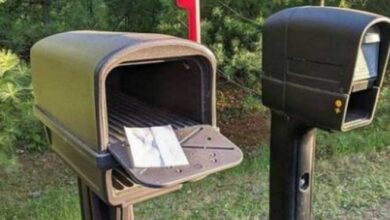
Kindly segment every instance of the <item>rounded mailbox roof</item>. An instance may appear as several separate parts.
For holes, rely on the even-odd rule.
[[[98,151],[104,149],[105,143],[101,143],[101,137],[106,135],[104,121],[105,113],[105,81],[108,74],[120,64],[129,62],[180,58],[187,57],[200,57],[207,62],[202,62],[206,69],[211,72],[211,76],[215,77],[216,67],[216,60],[212,52],[204,46],[188,40],[166,35],[156,34],[87,31],[72,31],[58,34],[45,38],[36,43],[31,50],[31,60],[34,91],[36,108],[54,118],[71,132]]]
[[[216,64],[215,58],[212,52],[207,48],[201,45],[188,40],[162,34],[140,33],[108,32],[98,31],[74,31],[57,34],[38,41],[33,47],[31,57],[37,56],[46,56],[47,60],[51,60],[56,59],[65,62],[72,62],[72,65],[88,65],[89,69],[93,69],[98,70],[106,65],[111,65],[114,63],[128,62],[140,60],[146,60],[167,58],[172,57],[193,56],[198,55],[206,57],[214,68]]]

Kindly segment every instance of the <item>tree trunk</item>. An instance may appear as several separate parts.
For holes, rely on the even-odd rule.
[[[43,15],[42,20],[43,18],[43,22],[46,26],[47,25],[50,23],[50,12],[51,0],[46,0],[42,2]]]
[[[94,16],[94,1],[93,0],[89,0],[88,5],[88,9],[90,18],[93,18]]]
[[[314,5],[323,6],[325,5],[325,0],[312,0],[312,4]]]

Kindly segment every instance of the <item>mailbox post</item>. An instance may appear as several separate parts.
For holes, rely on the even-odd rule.
[[[376,105],[386,68],[389,55],[390,25],[390,20],[382,16],[354,10],[326,7],[308,7],[286,9],[273,15],[265,22],[263,42],[263,67],[264,73],[262,80],[263,104],[271,109],[272,118],[271,131],[270,186],[270,220],[306,220],[311,219],[312,214],[311,209],[312,200],[315,136],[316,128],[332,131],[347,131],[369,125],[374,117]]]

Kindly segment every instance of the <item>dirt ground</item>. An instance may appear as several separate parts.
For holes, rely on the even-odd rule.
[[[258,146],[261,144],[267,144],[269,139],[269,120],[266,116],[259,114],[252,114],[245,118],[239,119],[233,119],[228,121],[224,121],[218,124],[222,133],[225,135],[235,143],[241,146],[252,148]]]
[[[369,220],[390,220],[390,200],[386,202],[385,202],[378,206],[374,207],[373,207],[363,214],[364,217],[362,218]]]
[[[262,106],[260,97],[255,99],[251,106],[247,107],[245,101],[246,97],[251,94],[235,87],[230,85],[223,84],[219,85],[217,97],[218,121],[218,125],[222,133],[230,139],[236,144],[248,151],[251,151],[255,148],[264,145],[268,145],[270,132],[270,117],[269,112],[266,108]]]

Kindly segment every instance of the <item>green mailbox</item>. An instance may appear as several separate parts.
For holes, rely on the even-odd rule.
[[[239,165],[243,156],[241,150],[221,134],[217,130],[215,97],[216,85],[216,61],[212,52],[200,44],[168,35],[135,33],[87,31],[72,31],[47,37],[36,43],[31,50],[32,73],[35,99],[34,111],[39,120],[44,124],[51,147],[78,176],[83,219],[133,219],[132,205],[180,189],[184,183],[200,180],[209,175]],[[124,127],[151,127],[171,124],[190,165],[172,167],[142,168],[133,167]]]

